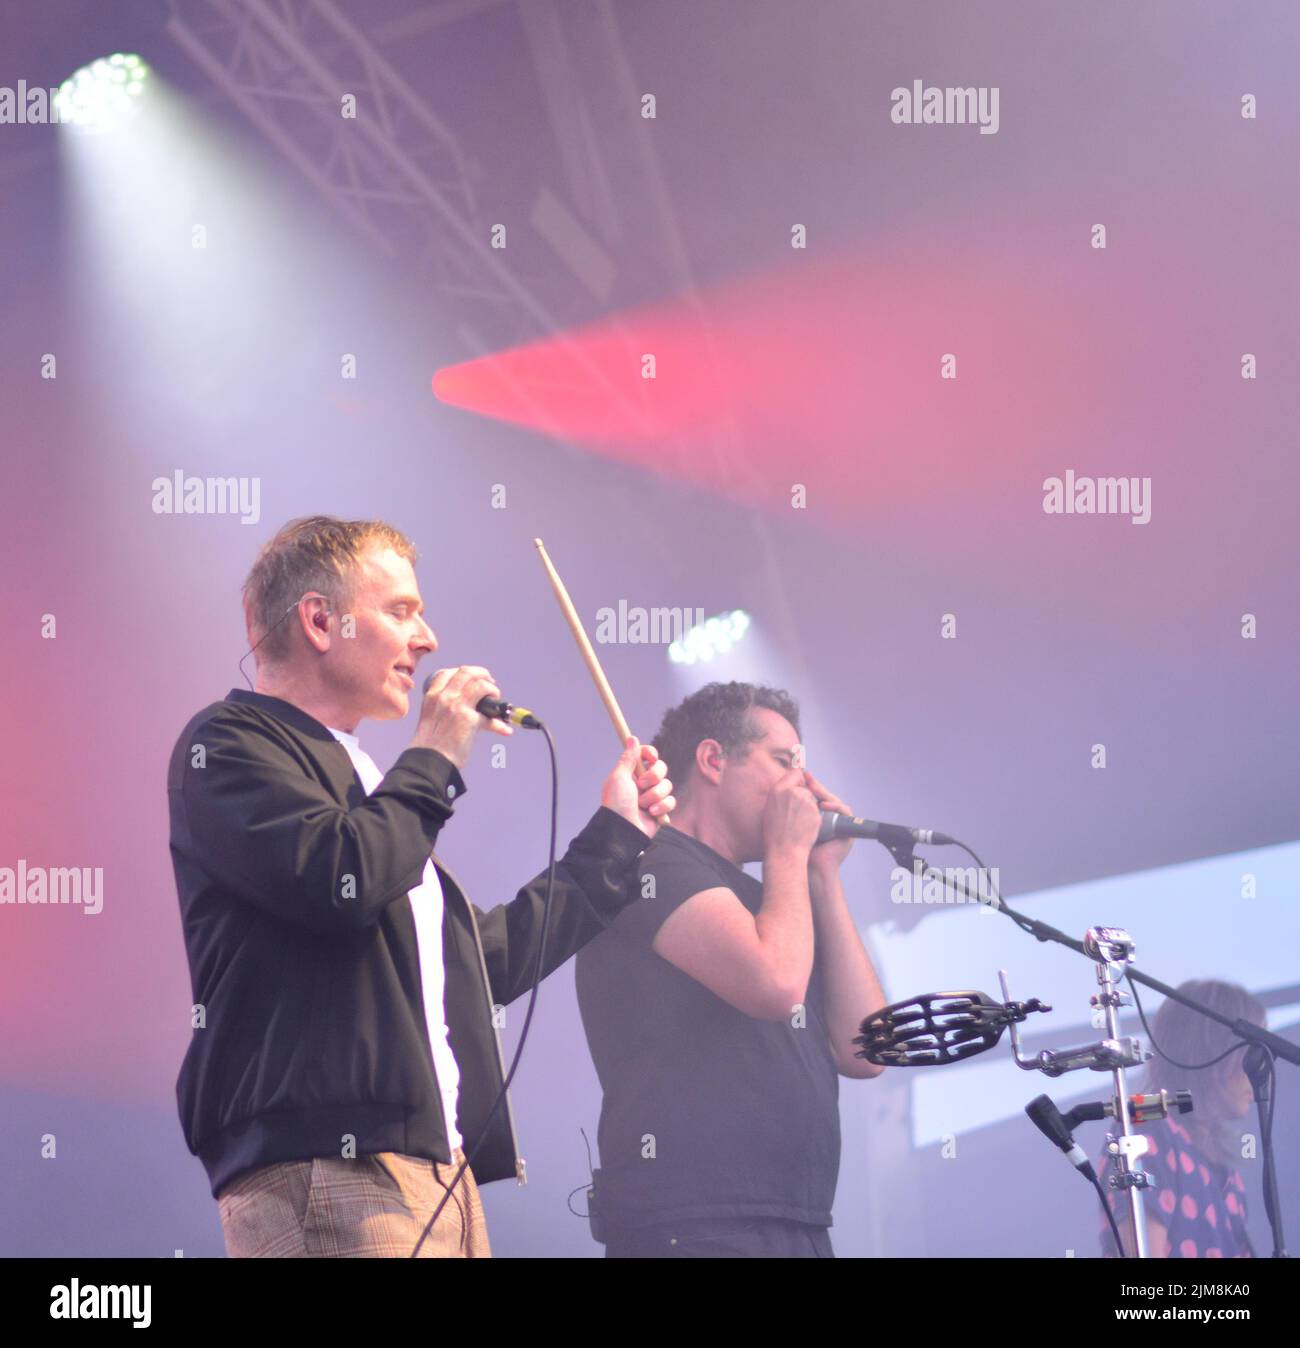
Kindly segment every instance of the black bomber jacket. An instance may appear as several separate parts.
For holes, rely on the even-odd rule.
[[[281,699],[236,689],[192,718],[179,737],[169,765],[170,844],[192,984],[195,1028],[176,1083],[185,1140],[207,1169],[213,1195],[241,1172],[275,1162],[389,1150],[448,1163],[451,1159],[426,1025],[410,890],[417,887],[440,830],[466,787],[453,763],[432,749],[407,748],[368,797],[342,744],[316,719]],[[509,1100],[498,1109],[484,1138],[485,1121],[503,1083],[503,1062],[493,1012],[530,990],[541,933],[545,872],[524,886],[513,901],[484,912],[471,904],[454,876],[433,856],[444,895],[445,1017],[460,1073],[458,1122],[467,1154],[483,1139],[473,1169],[480,1183],[523,1173]],[[635,861],[649,840],[636,826],[601,806],[558,863],[544,972],[549,973],[573,955],[637,895]]]

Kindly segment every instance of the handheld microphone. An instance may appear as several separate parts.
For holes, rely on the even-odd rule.
[[[476,705],[476,710],[481,714],[490,718],[504,720],[518,727],[540,729],[540,721],[529,709],[515,706],[507,701],[485,696]]]
[[[904,846],[912,844],[951,845],[956,841],[946,834],[926,829],[917,829],[824,811],[817,839],[818,844],[838,838],[848,837],[875,840],[887,846]]]
[[[529,709],[516,706],[505,700],[484,695],[476,705],[476,711],[485,717],[503,720],[518,727],[533,729],[541,729],[541,722]],[[430,674],[424,682],[423,691],[426,695],[435,674]]]
[[[1074,1166],[1091,1181],[1096,1182],[1096,1173],[1085,1151],[1075,1142],[1063,1117],[1056,1105],[1046,1094],[1035,1097],[1025,1108],[1025,1112],[1038,1129],[1064,1153]]]

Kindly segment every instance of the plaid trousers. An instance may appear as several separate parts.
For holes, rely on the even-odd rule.
[[[218,1194],[218,1207],[229,1257],[329,1258],[408,1257],[464,1158],[463,1150],[456,1148],[450,1166],[390,1151],[351,1158],[329,1157],[267,1165],[239,1175]],[[421,1248],[420,1258],[471,1258],[491,1256],[481,1198],[471,1170],[467,1169]]]

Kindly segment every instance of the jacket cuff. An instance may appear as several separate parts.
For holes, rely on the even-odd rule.
[[[652,840],[639,826],[630,822],[615,811],[602,804],[582,832],[593,829],[600,830],[605,839],[605,849],[617,859],[635,860],[648,847]]]
[[[450,813],[452,807],[466,793],[468,789],[457,767],[439,751],[421,747],[413,747],[404,751],[395,762],[390,772],[400,766],[414,769],[434,787],[445,809]]]
[[[584,890],[591,907],[604,922],[609,923],[627,906],[638,899],[640,894],[636,861],[652,840],[640,828],[602,804],[570,845],[568,853],[600,859],[600,873],[605,883]]]

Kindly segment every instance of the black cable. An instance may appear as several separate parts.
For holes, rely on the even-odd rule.
[[[558,823],[558,765],[554,741],[548,728],[538,719],[535,728],[541,730],[546,739],[550,755],[552,785],[549,854],[541,933],[532,987],[520,1038],[512,1061],[499,1092],[485,1119],[479,1141],[465,1158],[425,1227],[410,1256],[416,1258],[423,1244],[461,1180],[488,1136],[490,1124],[503,1103],[518,1068],[533,1016],[541,980],[552,907],[556,860]]]
[[[1272,1132],[1277,1101],[1276,1078],[1276,1063],[1273,1055],[1269,1053],[1268,1060],[1270,1079],[1267,1120],[1264,1124],[1264,1136],[1266,1151],[1271,1155]]]
[[[1117,1256],[1121,1258],[1125,1257],[1120,1231],[1102,1186],[1099,1178],[1095,1176],[1090,1177],[1090,1181],[1095,1189],[1104,1211],[1109,1222],[1116,1245]]]
[[[571,1190],[566,1197],[566,1206],[572,1215],[586,1219],[590,1217],[590,1213],[579,1212],[572,1206],[572,1199],[577,1193],[587,1191],[594,1182],[594,1173],[592,1169],[592,1157],[590,1143],[584,1128],[580,1126],[579,1130],[586,1147],[589,1172],[589,1180]]]
[[[1262,1188],[1265,1213],[1269,1220],[1271,1229],[1274,1233],[1274,1248],[1276,1253],[1279,1245],[1283,1246],[1283,1254],[1285,1258],[1284,1243],[1280,1233],[1281,1222],[1272,1200],[1276,1179],[1276,1161],[1272,1146],[1272,1132],[1277,1100],[1275,1056],[1271,1053],[1266,1053],[1269,1072],[1269,1084],[1266,1108],[1263,1102],[1259,1104],[1258,1112],[1260,1116],[1263,1136],[1263,1151],[1267,1171],[1271,1171],[1272,1183],[1268,1182],[1271,1177],[1266,1173]]]
[[[1021,929],[1032,935],[1038,935],[1021,915],[1006,905],[997,886],[993,881],[993,874],[978,855],[966,843],[954,839],[955,844],[969,855],[975,862],[981,873],[988,877],[992,894],[997,904],[997,909],[1005,913]]]
[[[1160,1048],[1149,1025],[1135,984],[1129,976],[1129,970],[1126,968],[1124,977],[1133,993],[1134,1002],[1144,1029],[1153,1046],[1167,1062],[1181,1070],[1192,1071],[1199,1071],[1214,1065],[1221,1061],[1237,1050],[1247,1048],[1246,1040],[1238,1039],[1220,1054],[1204,1063],[1196,1065],[1183,1063],[1172,1058]]]
[[[589,1182],[585,1182],[570,1191],[566,1197],[566,1206],[571,1215],[584,1219],[590,1219],[590,1212],[580,1212],[573,1206],[572,1201],[573,1197],[578,1193],[587,1191],[590,1186]]]
[[[244,668],[244,661],[258,649],[263,642],[269,638],[290,613],[294,612],[302,601],[307,598],[324,598],[328,604],[333,602],[329,597],[317,592],[310,592],[302,596],[291,605],[267,630],[240,659],[237,669],[248,685],[250,691],[254,691],[253,684]],[[326,616],[333,614],[333,608],[324,610]]]

